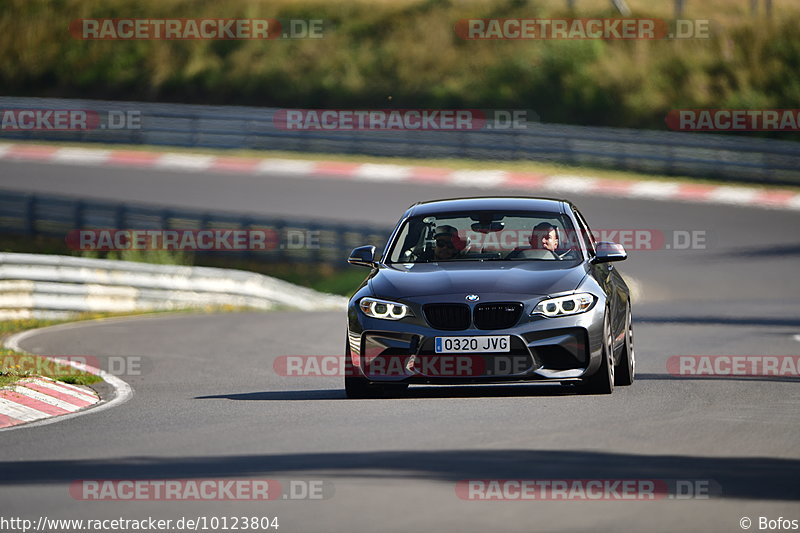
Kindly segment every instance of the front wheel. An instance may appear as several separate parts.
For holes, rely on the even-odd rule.
[[[380,384],[369,382],[366,378],[353,376],[345,376],[345,390],[347,398],[354,399],[361,399],[390,397],[404,393],[408,388],[408,384],[401,383],[397,384],[392,383]]]
[[[344,366],[345,376],[344,380],[346,397],[352,399],[363,399],[383,397],[389,395],[395,395],[400,394],[407,390],[409,384],[400,383],[396,384],[394,383],[380,384],[372,383],[367,379],[359,375],[354,369],[351,359],[349,344],[346,344],[345,353],[345,362]]]
[[[615,374],[615,385],[622,386],[628,386],[633,383],[635,375],[635,357],[633,337],[632,316],[630,301],[627,305],[625,332],[625,340],[617,370]]]
[[[345,390],[347,398],[356,399],[370,398],[375,396],[375,392],[370,386],[369,382],[363,377],[345,376]]]
[[[599,369],[595,373],[585,380],[584,385],[585,391],[590,394],[610,394],[614,391],[615,377],[615,367],[613,359],[613,342],[609,318],[609,310],[606,308],[603,324],[602,359]]]

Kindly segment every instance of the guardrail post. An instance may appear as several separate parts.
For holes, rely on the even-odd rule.
[[[249,217],[244,217],[239,220],[239,225],[241,229],[248,231],[252,230],[253,224],[253,220]],[[248,260],[253,260],[254,252],[248,247],[244,250],[235,250],[234,255],[237,255],[241,257],[244,257]],[[250,242],[248,238],[248,243]]]
[[[74,203],[73,210],[73,219],[74,229],[80,230],[83,226],[84,220],[84,201],[78,200]]]
[[[276,231],[279,237],[278,251],[278,262],[285,262],[287,257],[287,251],[286,249],[288,238],[286,231],[287,231],[285,221],[281,220],[276,220],[275,223]]]
[[[36,231],[35,221],[36,219],[36,204],[37,200],[34,195],[29,195],[26,200],[26,233],[30,235],[35,235]]]
[[[199,126],[198,128],[199,117],[195,114],[191,119],[191,140],[190,142],[191,146],[197,146],[199,142]]]
[[[126,217],[126,213],[127,209],[124,203],[117,206],[115,213],[115,221],[116,229],[125,229]]]
[[[320,229],[320,225],[313,223],[306,228],[306,234],[304,237],[305,241],[304,244],[308,253],[309,259],[314,262],[318,263],[322,262],[322,256],[321,243],[318,241],[321,233]],[[310,236],[316,232],[317,235],[316,246],[312,248],[310,243],[312,240]]]

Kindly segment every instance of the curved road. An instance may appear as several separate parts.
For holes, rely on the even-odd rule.
[[[638,382],[607,397],[575,395],[547,386],[439,388],[414,386],[404,398],[346,401],[338,377],[283,377],[273,371],[273,359],[282,355],[339,355],[345,334],[343,314],[287,312],[147,317],[72,325],[41,331],[22,342],[22,348],[37,353],[144,357],[144,373],[125,377],[135,390],[134,398],[119,407],[55,424],[0,433],[0,499],[5,517],[178,519],[182,516],[279,516],[282,531],[680,531],[740,531],[739,518],[750,517],[756,530],[759,517],[800,519],[800,416],[797,378],[686,379],[667,373],[667,358],[676,355],[797,355],[799,350],[798,215],[790,212],[645,201],[603,199],[570,195],[595,229],[657,229],[671,242],[673,230],[705,231],[706,249],[637,251],[619,268],[636,280],[641,292],[635,311]],[[366,220],[390,225],[415,200],[487,193],[479,189],[342,181],[328,178],[256,177],[2,162],[0,187],[272,214],[290,211],[292,215]],[[251,502],[82,502],[70,496],[70,483],[83,479],[205,479],[210,478],[269,478],[288,486],[291,481],[323,481],[325,500]],[[458,498],[456,482],[477,479],[603,479],[688,480],[708,484],[710,497],[653,501],[471,501]]]

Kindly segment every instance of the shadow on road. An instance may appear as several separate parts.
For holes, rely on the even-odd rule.
[[[791,257],[800,255],[800,245],[793,244],[789,245],[760,247],[755,247],[744,249],[737,249],[717,254],[716,255],[723,257],[750,258],[759,259],[777,257]]]
[[[445,398],[536,397],[572,396],[578,394],[576,387],[548,384],[511,384],[507,385],[483,385],[479,386],[463,385],[450,386],[446,385],[429,386],[421,385],[413,386],[403,392],[395,394],[387,394],[382,398],[405,399]],[[314,400],[347,400],[343,389],[321,389],[319,390],[295,390],[224,394],[220,395],[201,396],[194,399],[221,399],[253,401]]]
[[[77,480],[106,479],[171,479],[247,477],[260,478],[281,475],[311,475],[318,477],[398,478],[452,483],[467,479],[697,479],[713,481],[722,493],[717,497],[785,501],[800,500],[800,460],[757,457],[715,457],[621,454],[586,451],[500,449],[496,450],[403,450],[399,451],[236,455],[232,456],[170,457],[131,457],[108,459],[17,461],[0,462],[0,485],[69,483]]]
[[[238,393],[196,397],[195,399],[224,399],[244,401],[275,401],[298,400],[342,400],[346,399],[345,393],[343,389],[322,389],[320,390],[300,390],[270,391],[246,393]]]
[[[794,376],[695,376],[689,375],[683,376],[679,376],[668,374],[636,374],[636,380],[641,381],[682,381],[686,382],[703,381],[709,381],[726,382],[730,381],[745,382],[758,382],[762,381],[771,382],[787,382],[800,383],[800,377]]]
[[[633,325],[650,323],[659,324],[673,324],[704,325],[747,326],[757,326],[800,327],[800,319],[796,318],[776,317],[742,317],[720,316],[684,316],[680,315],[672,316],[648,316],[637,315]]]

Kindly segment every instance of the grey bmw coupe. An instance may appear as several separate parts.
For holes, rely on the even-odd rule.
[[[353,249],[348,263],[372,269],[349,303],[345,366],[345,387],[348,398],[364,398],[402,391],[410,384],[461,384],[548,381],[571,386],[591,394],[610,394],[616,386],[633,384],[635,367],[630,290],[613,263],[628,258],[623,246],[609,242],[596,242],[583,216],[573,204],[564,200],[518,197],[478,197],[420,202],[407,209],[389,238],[384,254],[378,258],[374,245]]]

